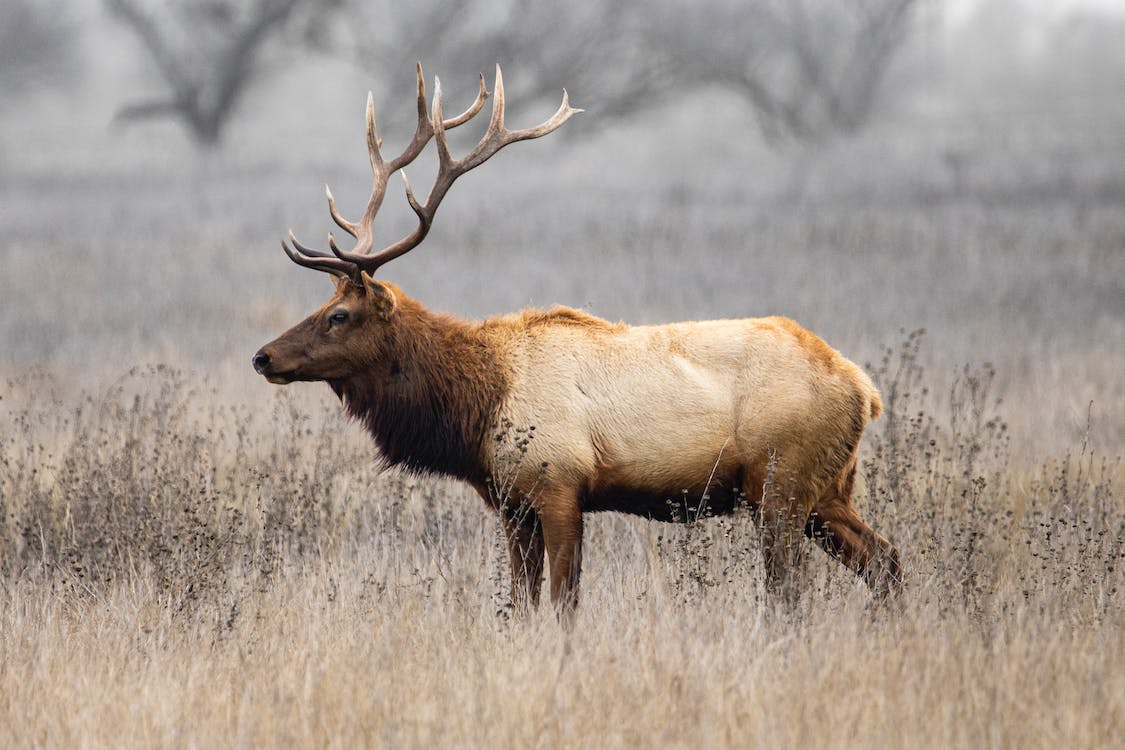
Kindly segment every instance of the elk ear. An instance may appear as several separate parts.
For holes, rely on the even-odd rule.
[[[388,286],[374,279],[365,271],[361,271],[361,278],[368,299],[371,305],[384,320],[389,320],[395,309],[396,305],[395,295]]]
[[[352,282],[349,276],[332,274],[331,276],[335,289],[337,293],[341,292],[346,285]]]

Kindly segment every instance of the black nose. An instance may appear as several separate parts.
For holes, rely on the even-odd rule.
[[[267,368],[270,362],[270,358],[268,354],[263,351],[259,351],[252,359],[253,366],[256,372],[261,373]]]

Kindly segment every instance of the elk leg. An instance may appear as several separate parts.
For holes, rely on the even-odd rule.
[[[805,546],[802,533],[813,503],[809,498],[815,498],[817,493],[809,491],[799,473],[782,462],[777,462],[764,477],[748,472],[743,481],[743,492],[756,506],[756,518],[766,574],[767,591],[790,599],[796,596],[799,581],[797,580]]]
[[[796,498],[763,498],[759,513],[759,527],[766,570],[767,589],[788,599],[796,595],[798,582],[797,577],[804,551],[804,543],[801,532],[808,516],[807,505]]]
[[[854,475],[854,466],[844,481],[816,505],[805,526],[805,534],[818,543],[826,552],[863,578],[872,591],[881,597],[900,591],[902,583],[902,566],[898,550],[862,520],[851,501],[851,491]]]
[[[515,612],[520,615],[528,614],[538,607],[544,564],[544,538],[538,515],[528,507],[520,509],[501,509],[501,517],[509,549],[511,576],[511,603]]]
[[[539,513],[549,566],[550,590],[551,600],[561,620],[569,625],[572,621],[578,598],[583,528],[582,515],[577,503],[577,496],[572,493],[546,493],[535,502]]]

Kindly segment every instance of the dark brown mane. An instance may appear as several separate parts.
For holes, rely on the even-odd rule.
[[[485,472],[481,464],[482,443],[487,439],[509,384],[500,362],[482,340],[479,327],[451,317],[430,312],[408,299],[402,306],[394,317],[384,359],[369,370],[348,380],[329,383],[342,399],[348,414],[363,422],[374,438],[385,462],[416,474],[439,474],[472,481],[483,481]]]

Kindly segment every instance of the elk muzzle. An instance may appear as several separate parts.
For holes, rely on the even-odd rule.
[[[263,350],[259,350],[252,358],[252,363],[256,372],[260,374],[264,374],[270,363],[270,355]]]
[[[274,356],[272,356],[268,345],[258,351],[252,358],[252,364],[256,372],[264,376],[270,383],[282,385],[292,382],[299,378],[294,370],[279,369]]]

